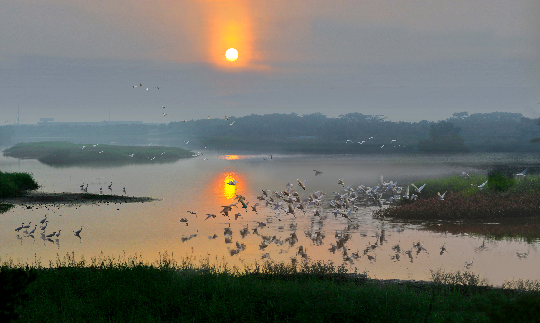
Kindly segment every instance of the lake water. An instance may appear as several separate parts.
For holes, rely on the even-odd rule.
[[[325,192],[327,201],[344,189],[337,181],[342,177],[346,186],[375,185],[382,174],[385,181],[397,181],[399,185],[406,185],[414,180],[458,174],[463,171],[484,173],[489,165],[511,161],[517,164],[539,159],[538,155],[475,154],[450,156],[394,156],[384,155],[352,156],[298,155],[255,155],[244,154],[230,155],[205,150],[202,156],[167,164],[57,168],[44,165],[37,161],[0,157],[0,170],[6,172],[32,172],[44,192],[79,192],[81,183],[89,184],[88,193],[99,193],[101,186],[104,193],[123,195],[123,186],[128,196],[151,196],[161,200],[144,203],[85,205],[59,208],[51,206],[28,209],[24,206],[18,206],[0,216],[0,259],[31,263],[38,259],[44,264],[73,251],[77,260],[83,255],[86,260],[102,254],[113,257],[140,255],[145,261],[155,261],[165,252],[177,259],[188,256],[196,262],[205,258],[232,266],[268,260],[290,262],[291,258],[302,259],[298,252],[300,245],[310,260],[323,260],[346,265],[349,270],[367,271],[370,277],[430,280],[430,270],[464,271],[466,262],[473,262],[469,269],[495,285],[501,285],[506,279],[519,278],[540,280],[540,241],[527,242],[516,240],[489,240],[479,236],[434,232],[425,229],[421,224],[395,223],[373,219],[371,213],[379,207],[361,208],[352,214],[353,222],[341,217],[335,218],[329,207],[325,205],[323,217],[314,216],[312,208],[304,214],[298,210],[295,216],[282,212],[279,216],[256,197],[265,189],[272,191],[284,191],[287,183],[292,183],[303,198],[318,190]],[[46,214],[49,219],[46,234],[61,230],[61,236],[51,241],[13,230],[22,223],[38,223]],[[220,213],[223,205],[234,203],[234,194],[242,194],[251,205],[259,202],[258,210],[234,208],[229,219]],[[349,256],[358,251],[360,258],[344,262],[341,250],[333,252],[329,249],[347,234],[349,238],[345,245]],[[245,250],[233,255],[229,251],[236,249],[236,242],[245,244]],[[391,248],[398,244],[402,248],[400,260],[391,258],[397,253]],[[277,238],[267,246],[261,245],[264,236]],[[419,241],[426,250],[418,253],[412,245]],[[297,179],[307,180],[305,192],[297,184]],[[364,250],[377,242],[377,246],[364,255]],[[529,253],[525,259],[518,258],[517,253]],[[324,172],[321,176],[314,177],[314,169]],[[403,253],[412,249],[413,260]],[[239,183],[235,186],[225,184],[233,179]],[[82,227],[80,238],[72,233]],[[441,255],[439,250],[444,245],[448,251]],[[205,219],[207,214],[216,214],[216,218]],[[188,225],[179,221],[184,217],[188,219]],[[242,217],[235,220],[234,213],[240,213]],[[225,235],[225,230],[230,228],[232,234]],[[266,226],[260,227],[258,222],[265,222]],[[246,227],[248,234],[240,234]],[[106,187],[112,182],[112,191]],[[196,216],[187,211],[197,211]],[[291,235],[298,239],[291,242]]]

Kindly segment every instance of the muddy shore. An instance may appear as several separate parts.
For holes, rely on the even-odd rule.
[[[159,201],[159,199],[148,197],[141,197],[101,194],[79,193],[71,193],[67,192],[59,193],[35,192],[28,192],[23,195],[16,197],[0,199],[0,204],[8,204],[24,206],[31,208],[35,206],[47,204],[57,205],[72,206],[87,204],[114,203],[142,203],[146,202]]]

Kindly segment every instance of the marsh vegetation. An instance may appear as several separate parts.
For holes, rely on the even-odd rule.
[[[9,276],[16,288],[6,289],[6,296],[13,305],[4,312],[22,321],[120,322],[178,321],[247,322],[322,322],[328,320],[378,322],[382,321],[405,322],[446,322],[488,322],[499,319],[507,320],[538,320],[540,313],[533,310],[540,305],[540,296],[537,282],[509,282],[506,287],[522,287],[517,290],[492,288],[476,275],[468,272],[448,273],[437,271],[432,273],[433,282],[421,284],[412,282],[386,283],[368,279],[364,274],[347,274],[343,267],[330,263],[305,261],[297,264],[288,264],[267,262],[239,268],[227,266],[226,262],[213,264],[205,258],[197,265],[192,258],[184,258],[178,263],[165,253],[155,263],[146,263],[140,256],[100,257],[76,260],[74,254],[68,254],[45,267],[38,262],[30,265],[16,265],[11,261],[4,261],[0,269],[0,277]]]
[[[439,179],[433,179],[413,182],[417,186],[426,185],[415,201],[402,199],[394,206],[374,212],[377,217],[389,217],[402,219],[425,220],[495,220],[517,218],[536,217],[540,216],[540,205],[538,201],[540,197],[540,175],[530,176],[518,179],[500,177],[498,172],[494,176],[474,174],[466,178],[457,175]],[[444,199],[439,199],[437,193],[442,194],[446,192]],[[481,189],[477,186],[487,182],[485,189]]]

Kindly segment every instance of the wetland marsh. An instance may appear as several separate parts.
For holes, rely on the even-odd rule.
[[[151,261],[158,259],[159,254],[166,251],[176,257],[206,258],[239,267],[257,262],[268,261],[288,263],[305,259],[343,264],[348,271],[366,272],[371,278],[430,280],[430,270],[444,269],[449,272],[464,270],[467,263],[473,263],[468,269],[498,286],[511,279],[540,279],[537,269],[540,264],[538,231],[531,227],[522,237],[518,231],[510,238],[496,238],[462,222],[397,221],[374,218],[372,213],[380,207],[368,206],[353,212],[351,220],[334,216],[330,207],[324,207],[322,216],[314,216],[313,211],[277,215],[270,206],[259,205],[256,212],[249,208],[234,208],[233,213],[241,213],[237,220],[219,213],[223,205],[235,203],[236,194],[243,195],[252,207],[263,190],[282,191],[292,182],[302,198],[317,190],[327,193],[325,202],[344,188],[337,181],[343,177],[346,186],[376,185],[381,176],[403,185],[423,179],[448,177],[462,172],[484,174],[495,164],[512,163],[517,167],[534,164],[538,159],[537,155],[480,154],[435,156],[410,155],[404,156],[360,155],[274,155],[270,160],[267,155],[231,154],[203,150],[203,156],[162,164],[127,165],[119,167],[52,167],[31,159],[0,158],[0,169],[11,172],[31,172],[41,186],[40,192],[79,192],[81,183],[88,184],[88,193],[154,197],[159,200],[144,203],[59,206],[51,204],[30,209],[17,205],[2,215],[2,240],[0,258],[22,263],[32,263],[37,259],[44,263],[54,260],[58,254],[70,252],[89,258],[101,254],[116,256],[121,254],[140,255]],[[39,222],[46,214],[49,219],[48,231],[62,230],[62,235],[51,241],[12,230],[22,223]],[[361,255],[356,259],[345,260],[343,250]],[[296,185],[296,179],[307,180],[305,192]],[[395,245],[401,248],[401,257],[396,259]],[[323,171],[322,175],[314,177],[313,169]],[[83,228],[80,236],[74,236],[73,231]],[[332,247],[341,244],[345,247],[337,251]],[[412,250],[411,259],[402,252]],[[419,241],[423,249],[413,249]],[[238,181],[236,185],[227,185],[230,180]],[[218,215],[205,221],[207,214]],[[440,255],[442,245],[448,251]],[[500,224],[481,224],[496,227]]]

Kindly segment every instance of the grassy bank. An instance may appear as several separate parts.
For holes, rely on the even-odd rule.
[[[478,219],[490,221],[496,221],[502,219],[513,219],[531,217],[540,217],[540,176],[528,176],[524,178],[512,180],[509,185],[502,190],[495,186],[490,186],[489,180],[485,187],[481,191],[477,186],[488,180],[488,176],[478,175],[472,175],[468,179],[457,176],[440,179],[434,179],[423,181],[418,181],[414,183],[417,187],[427,184],[421,193],[417,193],[418,197],[416,201],[402,200],[394,206],[375,212],[375,216],[414,220],[449,220]],[[446,192],[444,200],[438,200],[437,195],[438,191],[442,194]],[[413,191],[411,186],[411,195]]]
[[[110,163],[128,164],[131,163],[148,163],[171,162],[184,158],[192,157],[193,153],[187,150],[175,147],[153,146],[125,146],[101,144],[74,144],[69,142],[61,141],[59,142],[42,142],[20,143],[8,149],[4,150],[4,155],[9,157],[37,159],[41,162],[50,165],[85,165],[105,162]]]
[[[196,266],[188,259],[178,263],[164,257],[158,263],[148,264],[135,257],[123,260],[109,258],[75,261],[73,255],[68,255],[47,268],[38,265],[18,267],[8,262],[1,267],[0,276],[9,276],[12,283],[6,288],[10,293],[13,306],[7,309],[22,322],[194,322],[320,322],[328,321],[357,322],[486,322],[500,320],[507,322],[540,319],[540,296],[537,291],[519,292],[485,287],[481,279],[469,273],[450,274],[440,272],[432,273],[436,284],[426,284],[420,287],[404,284],[382,284],[366,279],[361,275],[351,278],[342,268],[330,264],[305,262],[297,266],[282,264],[265,263],[240,270],[222,265],[210,265],[207,260]],[[538,289],[538,282],[519,282],[513,284],[524,289]]]

